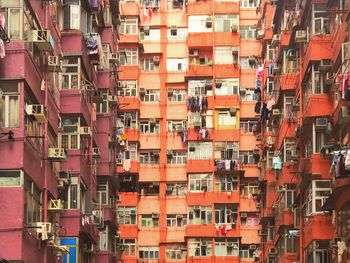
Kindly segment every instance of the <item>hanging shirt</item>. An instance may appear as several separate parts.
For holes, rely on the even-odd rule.
[[[275,156],[274,158],[273,156],[273,165],[274,169],[279,170],[283,169],[282,168],[282,161],[280,157],[279,156]]]

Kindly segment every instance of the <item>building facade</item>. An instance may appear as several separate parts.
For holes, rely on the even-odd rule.
[[[119,102],[117,128],[121,139],[117,160],[118,182],[118,218],[120,242],[120,258],[127,262],[249,262],[260,259],[259,215],[256,203],[259,190],[258,150],[254,133],[258,118],[254,111],[256,95],[254,91],[256,83],[261,83],[262,73],[260,56],[262,43],[256,39],[256,31],[260,15],[257,1],[175,1],[121,1],[120,6],[121,17],[119,51],[120,68],[117,92]]]
[[[257,134],[261,139],[260,148],[261,216],[262,234],[261,244],[262,262],[348,262],[350,258],[349,251],[349,199],[346,192],[349,186],[348,171],[349,119],[348,86],[349,62],[348,50],[349,32],[348,26],[349,16],[349,1],[345,0],[316,1],[306,0],[302,1],[262,1],[260,7],[261,15],[260,32],[265,64],[265,71],[261,94],[261,101],[257,102],[255,109],[259,113],[257,106],[268,109],[266,114],[261,113]]]
[[[114,92],[118,69],[117,58],[119,6],[117,1],[57,0],[0,0],[0,86],[1,92],[0,113],[0,153],[3,157],[0,163],[0,262],[71,262],[114,262],[117,226],[115,205],[116,173],[115,169],[116,143],[115,129],[116,115],[116,99]]]

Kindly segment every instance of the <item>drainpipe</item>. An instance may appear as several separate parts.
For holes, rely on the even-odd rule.
[[[302,127],[303,117],[303,101],[302,84],[302,80],[303,58],[302,60],[303,55],[302,44],[300,44],[299,49],[299,100],[299,122],[300,128]],[[302,205],[302,201],[303,195],[301,190],[300,195],[300,201],[299,206],[300,204],[299,221],[299,226],[300,230],[299,233],[299,237],[300,263],[303,263],[303,224]],[[301,145],[300,149],[303,149],[303,142],[301,139]],[[300,154],[301,160],[303,156],[303,152],[301,150]]]
[[[44,175],[43,202],[44,206],[43,213],[43,221],[46,222],[48,221],[48,170],[47,157],[46,159],[48,152],[48,122],[44,123],[44,129],[43,134],[44,132],[43,155],[45,160],[44,163]],[[47,74],[47,69],[43,71],[43,79],[45,82],[44,104],[44,108],[47,109],[48,105],[48,84],[47,82],[48,78]],[[44,3],[45,13],[45,21],[44,28],[47,29],[48,27],[48,7],[46,3]],[[47,259],[48,249],[47,244],[44,248],[44,256],[43,263],[47,263]],[[46,63],[48,60],[48,56],[46,52],[45,57]]]

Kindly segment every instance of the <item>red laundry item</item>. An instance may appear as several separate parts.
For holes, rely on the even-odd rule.
[[[152,17],[152,14],[153,12],[151,8],[149,8],[148,11],[148,16],[151,17]]]
[[[350,85],[350,63],[348,66],[348,76],[347,77],[348,85]]]
[[[220,226],[219,229],[222,235],[225,235],[227,233],[226,226],[225,224],[224,224]]]

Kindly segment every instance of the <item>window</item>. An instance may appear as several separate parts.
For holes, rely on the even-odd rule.
[[[167,161],[168,164],[186,164],[187,162],[187,152],[183,151],[172,151],[171,153],[171,157],[168,156]]]
[[[215,142],[214,145],[214,158],[217,160],[231,160],[238,159],[239,153],[239,146],[238,142]]]
[[[240,29],[240,35],[241,39],[255,39],[256,37],[256,33],[257,27],[255,26],[241,26]]]
[[[109,200],[108,189],[108,181],[106,180],[99,179],[97,183],[97,195],[99,204],[104,205],[108,205]]]
[[[250,8],[257,7],[257,4],[258,0],[240,0],[240,7],[243,8]]]
[[[3,93],[2,100],[4,101],[0,105],[0,128],[12,128],[19,127],[20,112],[19,105],[19,100],[20,96],[19,91],[19,86],[17,81],[0,81],[0,89]]]
[[[240,129],[241,133],[249,133],[254,132],[254,131],[257,127],[258,123],[257,121],[249,120],[241,120],[240,123]]]
[[[120,243],[123,245],[123,256],[136,256],[136,240],[134,239],[122,239]]]
[[[240,163],[243,164],[255,164],[256,162],[256,160],[255,160],[253,151],[240,151],[239,155]]]
[[[240,217],[241,226],[245,226],[250,227],[259,225],[259,215],[256,213],[242,213],[241,212]]]
[[[159,183],[157,182],[154,182],[150,183],[140,183],[139,188],[140,188],[140,192],[142,196],[155,196],[159,195]]]
[[[210,79],[203,79],[201,80],[188,80],[188,96],[208,96],[212,95],[212,88],[208,89],[206,84],[209,82],[211,87],[212,80]]]
[[[211,224],[212,222],[212,207],[210,206],[189,206],[189,224]]]
[[[22,38],[22,30],[21,19],[23,15],[23,10],[21,7],[21,0],[2,0],[1,3],[1,7],[4,8],[0,11],[0,15],[4,16],[6,21],[5,26],[5,30],[7,33],[8,37],[12,40],[18,40]]]
[[[233,205],[215,205],[215,223],[218,224],[235,224],[237,219],[238,210],[237,206]]]
[[[328,240],[320,240],[318,241],[314,241],[308,246],[307,251],[307,262],[314,263],[323,262],[325,263],[332,262],[331,257],[332,253],[330,248],[332,247],[330,241]]]
[[[188,19],[188,31],[189,33],[196,32],[212,32],[212,20],[210,16],[189,16]]]
[[[176,244],[172,245],[167,245],[166,248],[166,259],[171,260],[177,260],[186,259],[186,251],[187,249],[186,244]]]
[[[106,225],[104,229],[99,231],[98,239],[97,243],[99,250],[104,251],[108,251],[108,244],[109,240],[108,235],[108,225]]]
[[[118,222],[119,224],[132,225],[136,225],[137,223],[137,212],[136,207],[132,207],[118,206],[117,213],[118,211]]]
[[[137,153],[138,143],[136,142],[129,142],[128,145],[128,151],[126,151],[126,155],[127,154],[129,155],[129,159],[135,161],[139,160],[138,159],[137,157],[138,157]]]
[[[236,115],[232,115],[230,112],[230,110],[219,110],[218,113],[218,128],[221,128],[223,126],[235,126],[236,124]]]
[[[325,133],[322,131],[318,130],[317,131],[315,127],[314,131],[313,148],[314,148],[313,151],[315,153],[321,153],[321,150],[325,144]]]
[[[138,34],[138,19],[136,18],[127,17],[123,17],[121,20],[121,24],[119,27],[119,33],[122,34],[134,34],[132,35]]]
[[[257,67],[257,63],[252,63],[249,61],[249,57],[240,57],[239,60],[240,67],[242,70],[251,69],[256,69]]]
[[[187,95],[187,91],[185,90],[181,90],[175,89],[173,90],[168,90],[168,99],[169,101],[178,102],[182,102],[186,101]]]
[[[211,159],[212,159],[212,147],[213,147],[211,142],[189,142],[188,145],[189,149],[188,154],[188,159],[190,160]]]
[[[218,187],[216,190],[222,192],[237,191],[238,189],[238,178],[231,175],[220,175],[219,182],[217,182],[214,184],[219,186]]]
[[[170,132],[174,132],[181,131],[185,130],[187,126],[186,124],[186,120],[168,120],[167,123],[167,131]]]
[[[159,259],[159,247],[139,247],[139,258],[142,259],[147,259],[151,260],[155,259]]]
[[[138,49],[136,48],[120,48],[119,51],[119,57],[120,65],[125,66],[133,66],[138,65]]]
[[[187,184],[185,183],[170,183],[166,185],[166,195],[169,196],[182,196],[186,195],[187,191]]]
[[[76,57],[65,57],[62,62],[63,69],[62,72],[62,89],[75,89],[73,90],[81,89],[81,77],[80,72],[81,63],[80,58]]]
[[[231,79],[216,79],[215,82],[215,95],[224,96],[235,95],[239,95],[239,79],[237,78],[233,78]]]
[[[256,100],[256,95],[255,97],[254,89],[249,89],[240,87],[240,97],[241,101],[252,101]]]
[[[298,243],[297,242],[299,241],[298,237],[290,235],[289,233],[289,229],[283,229],[285,230],[281,233],[280,238],[277,243],[277,246],[278,250],[284,254],[285,253],[295,253],[297,248]]]
[[[328,17],[327,8],[326,4],[313,4],[312,23],[312,30],[314,35],[325,34],[330,34],[330,21]]]
[[[188,251],[189,257],[195,257],[208,256],[212,256],[212,240],[208,238],[189,238],[188,241]]]
[[[98,90],[96,96],[102,99],[102,102],[98,103],[96,103],[96,112],[101,114],[104,113],[108,113],[109,111],[109,105],[108,94],[109,96],[108,90],[104,91],[102,90]]]
[[[290,162],[297,156],[296,147],[296,140],[293,138],[285,138],[284,141],[284,145],[283,149],[284,155],[284,162]]]
[[[332,185],[331,181],[327,180],[313,180],[309,186],[308,190],[307,191],[307,195],[306,204],[303,206],[306,206],[306,215],[308,216],[316,214],[320,214],[324,212],[322,210],[322,207],[330,195],[332,190]]]
[[[81,143],[79,131],[80,123],[80,122],[79,118],[73,118],[62,117],[61,122],[61,126],[62,130],[59,134],[60,144],[62,148],[67,149],[79,149],[81,148],[80,141]]]
[[[136,128],[138,127],[137,123],[138,123],[138,115],[136,111],[130,112],[119,111],[118,113],[118,117],[120,120],[124,128]]]
[[[117,92],[118,96],[125,97],[133,97],[137,96],[137,81],[135,80],[119,80],[118,83]]]
[[[159,121],[147,120],[141,120],[139,124],[141,133],[150,133],[152,134],[159,133]]]
[[[269,241],[273,241],[275,237],[274,233],[275,231],[275,227],[273,226],[268,226],[267,229],[267,240]]]
[[[65,188],[64,189],[64,194],[63,192],[64,200],[64,208],[67,209],[79,209],[80,207],[80,191],[81,191],[78,179],[78,177],[72,177],[70,178],[71,182],[70,185]]]
[[[221,46],[219,47],[217,46],[214,48],[215,64],[231,64],[231,66],[234,62],[238,62],[238,59],[234,59],[233,50],[233,49],[237,49],[237,53],[238,51],[238,47],[235,48],[231,46]]]
[[[245,245],[241,244],[239,254],[240,258],[254,258],[255,252],[257,250],[255,245],[254,244],[252,248],[251,245]]]
[[[167,227],[183,227],[187,225],[187,216],[186,214],[182,215],[183,214],[180,214],[176,215],[167,215],[167,220],[166,218],[167,223]]]
[[[239,254],[239,240],[235,238],[226,238],[228,239],[222,238],[216,238],[215,241],[215,256],[238,256]]]
[[[141,151],[139,154],[139,158],[140,164],[159,164],[159,152],[151,151]]]
[[[0,170],[0,187],[17,186],[21,186],[22,177],[22,171],[18,170]]]
[[[124,174],[120,174],[118,175],[119,183],[118,191],[121,192],[137,192],[138,178],[137,174],[125,173]]]
[[[146,59],[141,59],[140,64],[141,70],[144,71],[157,71],[159,70],[159,66],[154,63],[153,59],[145,58]]]
[[[141,5],[145,8],[154,8],[152,9],[160,8],[160,1],[158,0],[141,0]]]
[[[205,191],[203,192],[212,191],[212,175],[210,174],[190,174],[188,175],[189,179],[189,191],[192,192],[200,192]]]
[[[140,96],[142,102],[159,102],[160,100],[160,90],[145,90],[145,94]]]
[[[149,228],[154,227],[158,227],[159,215],[157,214],[150,214],[148,215],[142,215],[141,218],[141,226],[143,227],[147,227]]]
[[[241,190],[241,195],[244,196],[252,196],[254,194],[258,194],[259,192],[259,188],[257,184],[258,183],[250,182],[242,182],[240,186]]]
[[[167,62],[166,60],[167,66],[167,71],[187,71],[188,67],[188,59],[186,58],[167,58]]]
[[[141,31],[140,34],[140,38],[141,40],[156,41],[160,41],[160,29],[149,29],[147,32],[147,34],[145,31]]]
[[[170,27],[167,31],[167,36],[168,40],[186,40],[187,38],[188,33],[188,29],[186,28],[177,28],[176,30],[176,34],[172,34],[171,31]]]
[[[41,191],[39,187],[37,187],[35,183],[29,179],[30,178],[25,177],[24,186],[25,195],[24,204],[24,221],[28,224],[38,222],[42,221],[41,220],[41,216],[42,202]]]
[[[234,25],[238,27],[239,21],[238,15],[215,15],[215,32],[231,32],[231,27]]]
[[[72,4],[70,5],[64,5],[63,7],[64,23],[63,25],[65,29],[73,29],[80,30],[81,28],[81,23],[83,19],[81,19],[81,10],[83,15],[84,14],[82,9],[80,8],[79,4]],[[85,17],[86,19],[86,15],[85,13]]]

